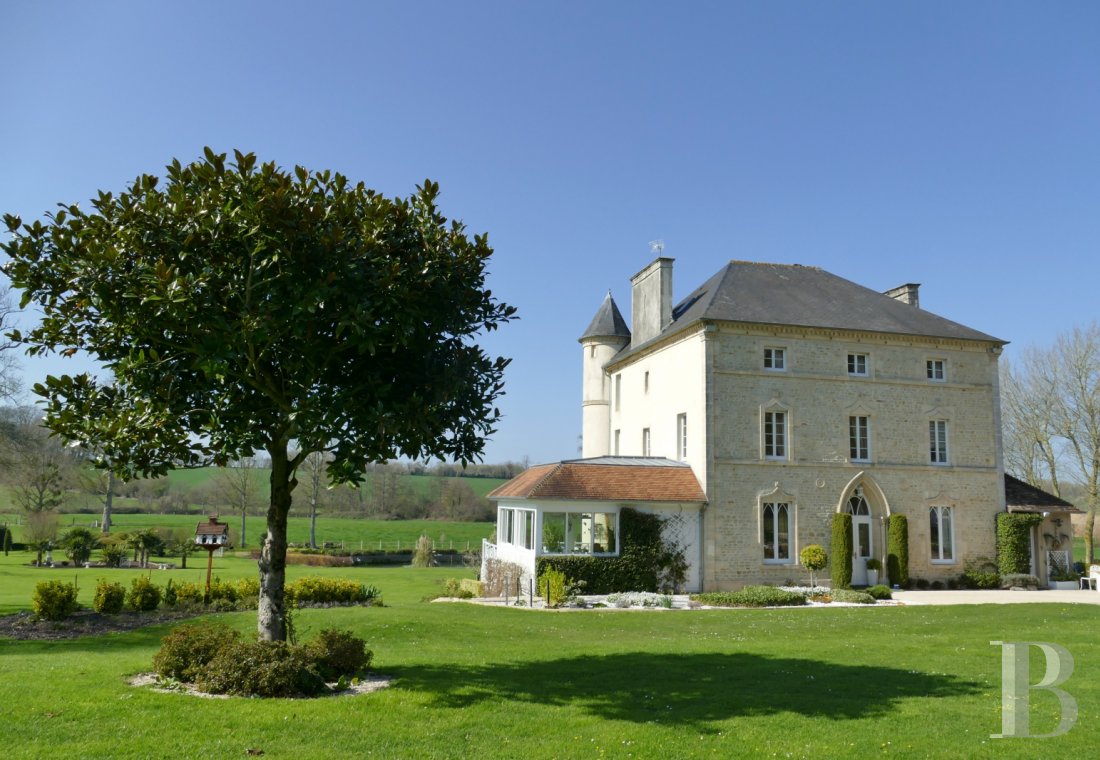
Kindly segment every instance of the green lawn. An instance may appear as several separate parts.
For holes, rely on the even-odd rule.
[[[359,757],[406,758],[639,758],[749,757],[842,758],[862,756],[929,757],[1089,757],[1095,754],[1095,725],[1100,713],[1100,645],[1095,637],[1096,607],[1069,605],[747,610],[688,612],[545,612],[422,602],[451,571],[394,568],[327,570],[360,578],[381,587],[386,607],[303,611],[299,620],[306,634],[328,626],[349,627],[371,642],[377,670],[395,678],[392,688],[359,697],[307,701],[207,700],[128,687],[125,676],[146,670],[165,628],[99,638],[41,643],[0,640],[0,726],[4,726],[5,757],[199,758],[243,756],[247,748],[259,748],[270,758]],[[1074,676],[1062,686],[1077,699],[1081,715],[1076,728],[1060,738],[991,740],[1000,729],[1000,650],[989,641],[1053,641],[1066,647],[1077,661]],[[42,571],[19,567],[14,556],[0,561],[0,608],[11,610]],[[1051,731],[1059,712],[1053,695],[1034,691],[1032,731]],[[254,572],[254,566],[240,559],[217,563],[223,578]],[[254,612],[221,616],[244,631],[254,627]],[[1041,661],[1033,659],[1033,683],[1042,671]],[[82,575],[86,589],[100,570]]]

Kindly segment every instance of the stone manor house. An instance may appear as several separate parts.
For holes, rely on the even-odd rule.
[[[660,257],[632,277],[632,320],[629,328],[609,292],[580,341],[583,353],[583,458],[533,467],[489,495],[498,505],[497,544],[487,546],[487,555],[516,563],[532,574],[536,555],[577,553],[612,556],[618,552],[618,513],[624,507],[662,513],[667,532],[685,548],[688,561],[687,590],[732,589],[751,583],[806,582],[798,557],[803,546],[816,543],[829,547],[833,513],[849,512],[853,519],[853,585],[867,582],[866,560],[885,558],[888,520],[895,514],[908,515],[910,576],[931,580],[958,576],[968,558],[995,557],[995,515],[1007,508],[1044,512],[1050,521],[1068,517],[1070,506],[1013,480],[1009,504],[1002,461],[998,361],[1005,341],[920,309],[917,284],[906,284],[882,294],[814,267],[731,261],[676,305],[672,298],[673,259]],[[1056,528],[1046,523],[1037,529],[1032,541]],[[1047,568],[1035,558],[1035,573],[1045,577]]]

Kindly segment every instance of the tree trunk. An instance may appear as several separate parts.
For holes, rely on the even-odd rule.
[[[104,502],[104,507],[102,517],[102,533],[107,535],[110,531],[115,480],[112,472],[108,471],[106,492]]]
[[[285,579],[287,540],[287,522],[292,500],[292,491],[296,483],[291,474],[286,441],[276,441],[268,449],[271,463],[269,507],[267,513],[267,531],[263,538],[258,564],[260,573],[260,589],[257,627],[259,639],[269,641],[285,641],[287,637],[285,596]]]
[[[246,507],[242,505],[241,514],[241,519],[240,538],[239,545],[243,548],[246,544]]]
[[[1094,541],[1093,541],[1096,511],[1095,507],[1089,507],[1084,525],[1085,531],[1084,535],[1085,561],[1086,567],[1095,563],[1094,546]]]

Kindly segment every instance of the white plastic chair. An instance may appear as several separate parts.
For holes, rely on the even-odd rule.
[[[1100,565],[1091,565],[1089,568],[1089,575],[1080,578],[1080,588],[1084,589],[1100,591]]]

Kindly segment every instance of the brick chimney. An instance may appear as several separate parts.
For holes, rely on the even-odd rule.
[[[660,256],[631,278],[632,288],[632,346],[638,346],[657,336],[672,320],[672,267],[674,259]]]
[[[907,283],[891,289],[884,292],[885,295],[912,306],[919,308],[919,283]]]

